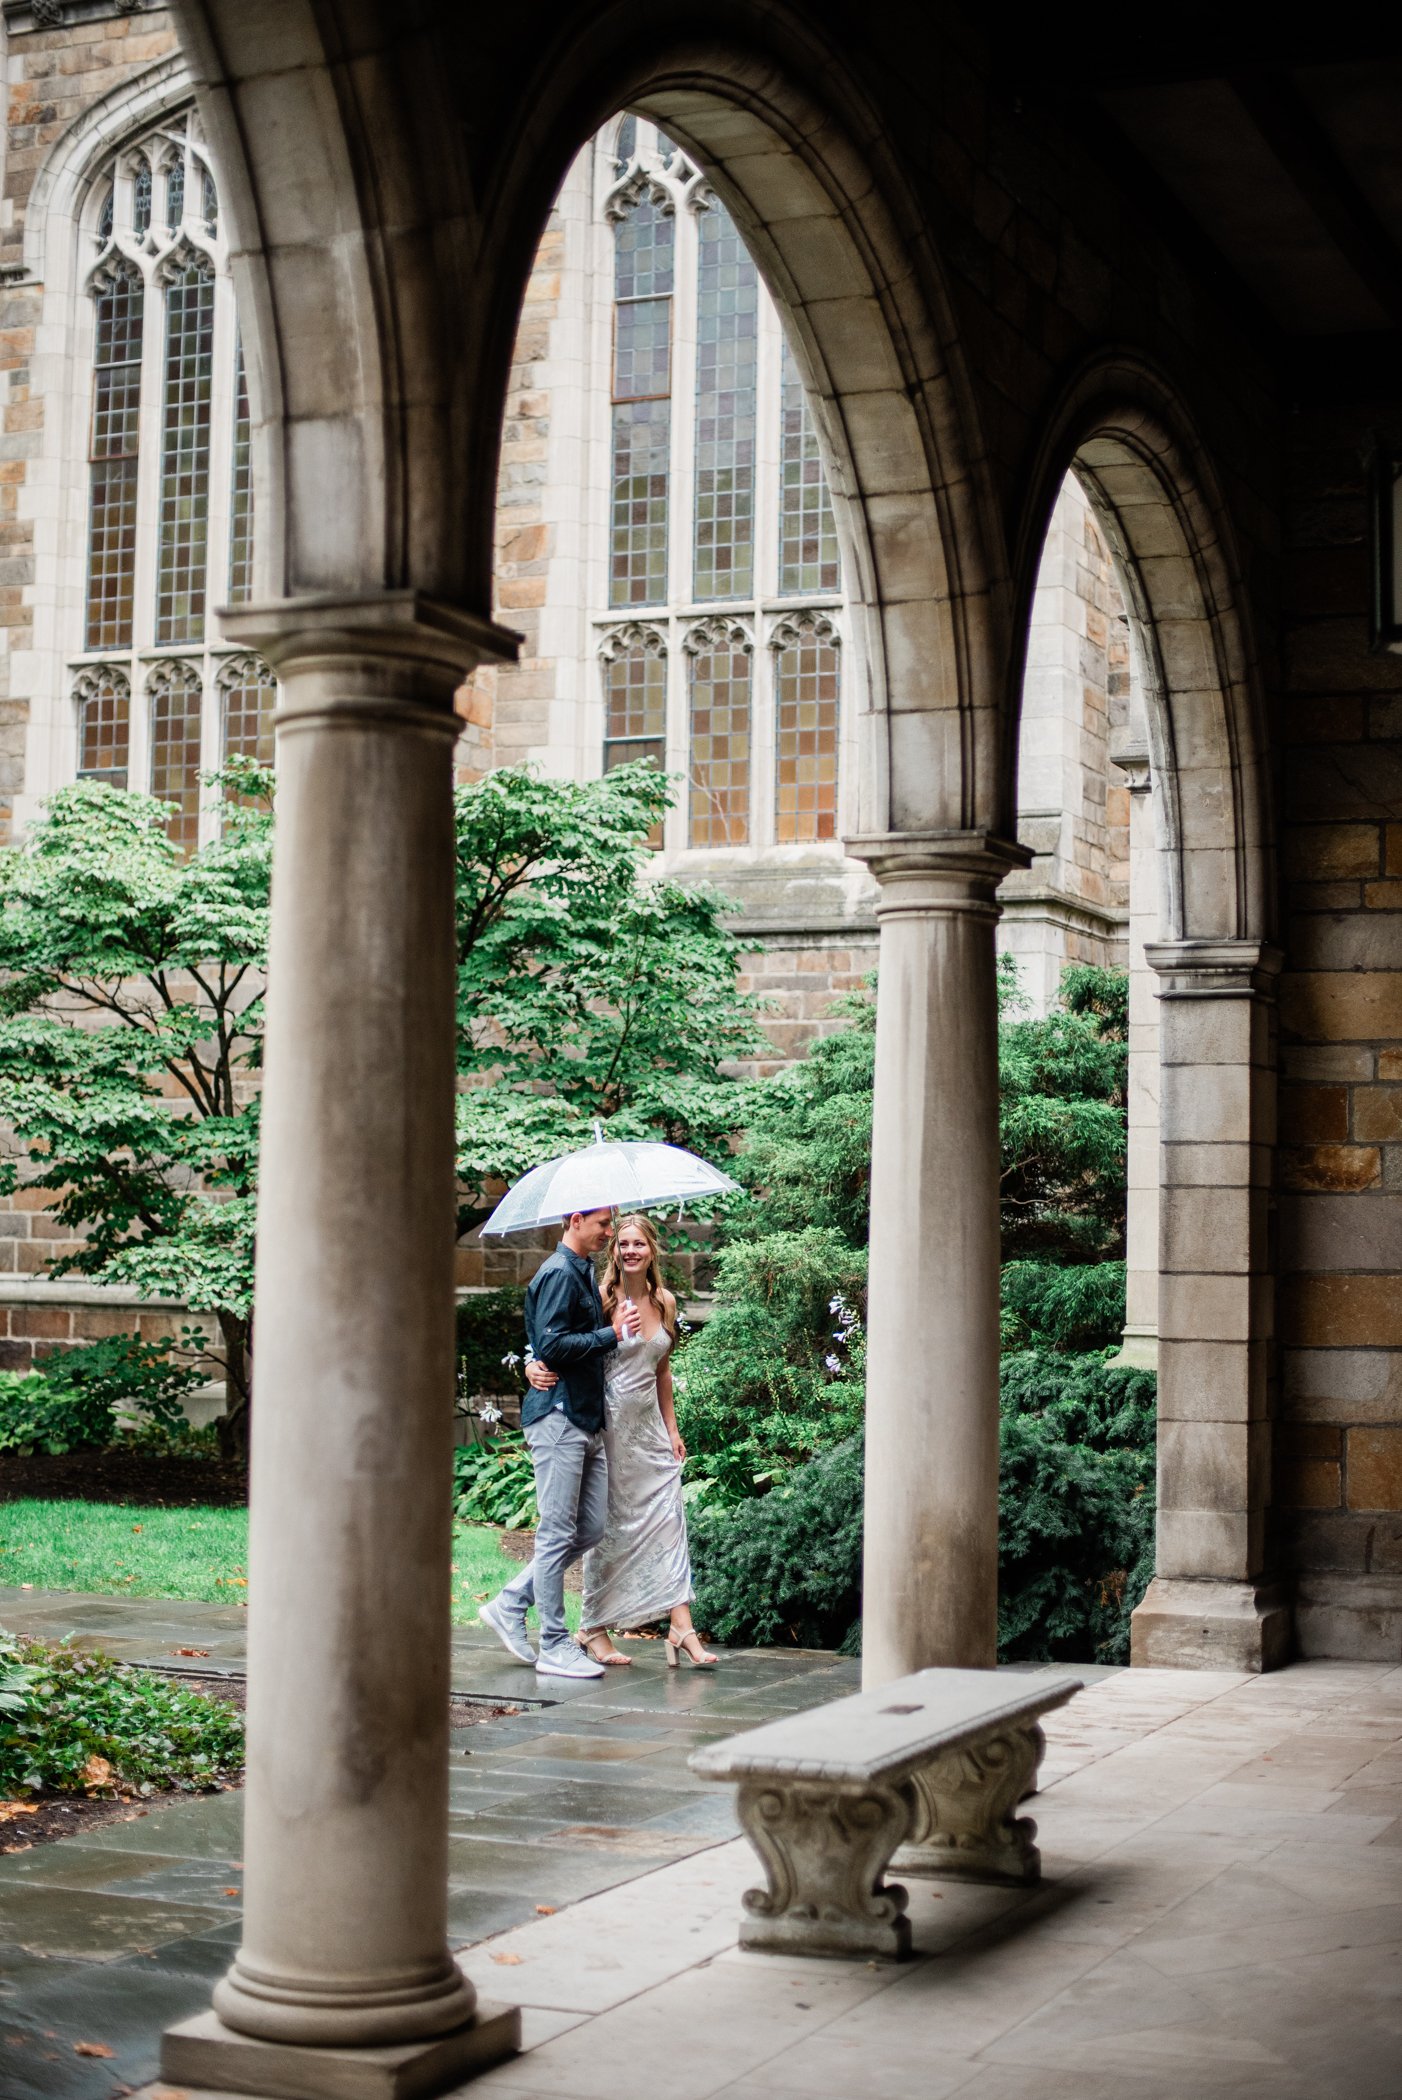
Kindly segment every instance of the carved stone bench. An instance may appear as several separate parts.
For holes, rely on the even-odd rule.
[[[905,1874],[1020,1885],[1037,1879],[1041,1870],[1033,1820],[1015,1816],[1017,1805],[1033,1791],[1045,1741],[1037,1717],[1069,1701],[1081,1680],[955,1669],[931,1669],[707,1746],[690,1756],[690,1769],[711,1780],[738,1782],[738,1816],[765,1869],[768,1887],[747,1891],[740,1940],[746,1948],[825,1955],[903,1958],[911,1951],[906,1889],[883,1878],[890,1864]]]

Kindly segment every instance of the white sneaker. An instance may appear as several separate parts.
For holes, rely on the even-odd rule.
[[[566,1646],[558,1646],[547,1649],[543,1647],[535,1660],[536,1673],[572,1679],[590,1679],[603,1677],[606,1673],[604,1667],[589,1656],[575,1642]]]
[[[535,1651],[531,1648],[525,1630],[524,1617],[518,1621],[500,1610],[498,1601],[481,1606],[478,1616],[479,1622],[493,1632],[514,1658],[527,1665],[536,1663]]]

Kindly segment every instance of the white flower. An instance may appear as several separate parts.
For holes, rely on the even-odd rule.
[[[829,1353],[825,1358],[825,1365],[828,1370],[835,1373],[842,1368],[840,1359],[833,1353]]]
[[[845,1310],[843,1300],[839,1294],[830,1300],[829,1307],[829,1313],[835,1315]]]
[[[483,1405],[478,1412],[481,1420],[489,1424],[502,1420],[502,1410],[489,1403]]]
[[[501,1360],[502,1364],[508,1368],[513,1369],[520,1363],[521,1359],[519,1355],[513,1352],[508,1352]]]
[[[680,1379],[674,1379],[674,1390],[678,1392],[685,1392],[687,1389],[687,1381]]]

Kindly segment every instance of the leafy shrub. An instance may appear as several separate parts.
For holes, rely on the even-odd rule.
[[[517,1287],[474,1293],[459,1301],[456,1310],[456,1344],[459,1394],[466,1396],[482,1393],[503,1393],[519,1387],[522,1381],[504,1361],[512,1355],[519,1359],[524,1351],[524,1290]]]
[[[717,1309],[678,1352],[673,1375],[679,1424],[692,1450],[691,1480],[729,1501],[755,1493],[777,1475],[849,1436],[861,1425],[864,1397],[864,1346],[859,1320],[850,1326],[838,1308],[859,1312],[865,1289],[866,1256],[831,1227],[810,1226],[799,1232],[778,1232],[726,1246],[717,1260]]]
[[[1003,1660],[1128,1660],[1129,1617],[1153,1573],[1155,1380],[1151,1372],[1110,1368],[1102,1356],[1029,1351],[1004,1359],[1001,1400],[999,1657]],[[781,1640],[856,1651],[860,1585],[862,1512],[861,1439],[855,1436],[790,1473],[771,1493],[733,1505],[703,1509],[693,1519],[691,1540],[699,1619],[717,1638],[760,1644]]]
[[[502,1429],[487,1442],[460,1447],[454,1452],[454,1505],[457,1516],[465,1522],[489,1523],[511,1530],[535,1525],[537,1514],[532,1463],[524,1435]]]
[[[205,1790],[241,1771],[244,1754],[243,1719],[231,1706],[110,1658],[0,1634],[0,1786],[7,1792],[150,1793],[158,1789]]]
[[[203,1379],[198,1368],[173,1361],[171,1342],[150,1343],[119,1333],[77,1349],[50,1354],[35,1371],[0,1373],[0,1450],[38,1450],[53,1454],[112,1445],[117,1435],[116,1411],[119,1406],[136,1410],[147,1422],[173,1435],[185,1425],[182,1401]]]
[[[862,1519],[862,1438],[853,1435],[796,1468],[768,1494],[733,1506],[702,1508],[689,1527],[698,1621],[717,1640],[764,1646],[781,1641],[806,1647],[855,1649],[859,1626]]]
[[[1065,1266],[1039,1261],[1006,1261],[1001,1272],[1001,1337],[1004,1350],[1022,1350],[1044,1346],[1065,1351],[1084,1351],[1116,1345],[1125,1322],[1125,1264],[1118,1260]]]

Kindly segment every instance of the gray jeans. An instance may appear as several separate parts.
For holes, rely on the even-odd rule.
[[[608,1486],[603,1432],[591,1436],[569,1421],[562,1409],[558,1408],[523,1431],[532,1454],[539,1515],[533,1561],[500,1593],[512,1609],[524,1612],[533,1602],[539,1616],[541,1650],[566,1642],[568,1636],[564,1610],[564,1578],[566,1569],[599,1541],[605,1526]]]

